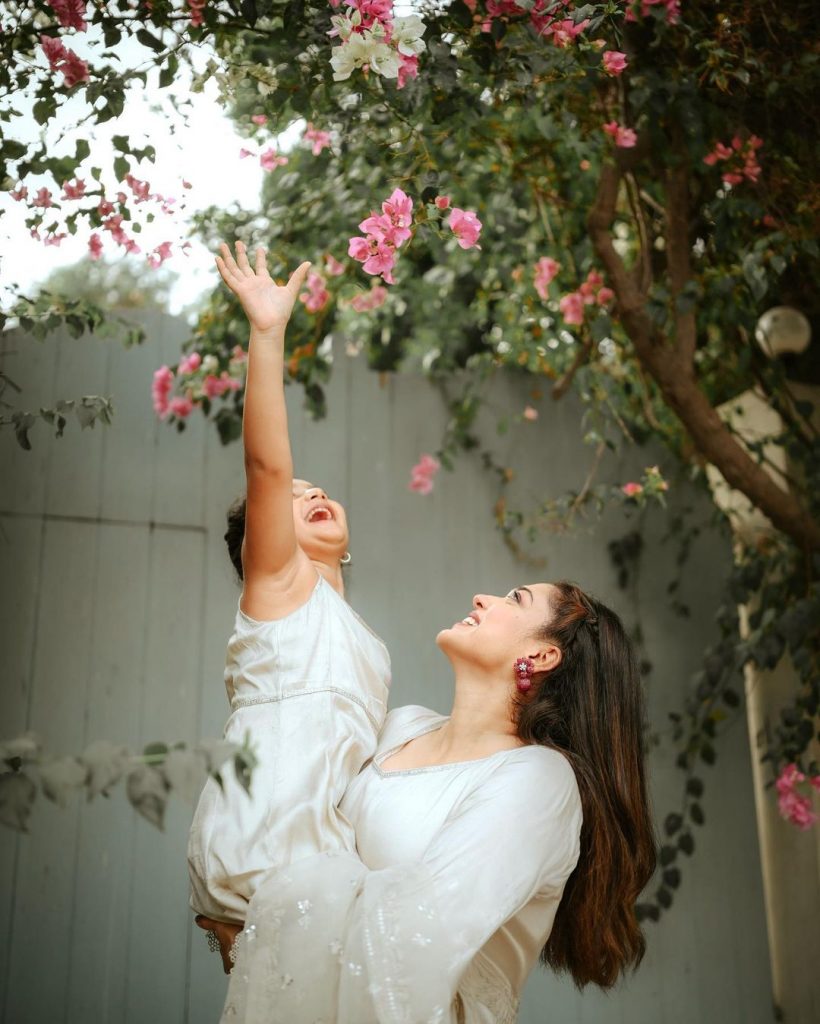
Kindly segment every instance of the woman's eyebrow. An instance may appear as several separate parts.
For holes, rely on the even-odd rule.
[[[526,591],[529,595],[532,603],[533,601],[534,603],[534,596],[531,590],[527,587],[519,587],[518,589],[522,591]]]

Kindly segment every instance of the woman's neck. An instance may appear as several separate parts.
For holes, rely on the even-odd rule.
[[[336,559],[334,562],[325,562],[319,559],[310,558],[311,562],[316,569],[341,597],[345,599],[344,583],[341,565]]]
[[[442,755],[452,753],[481,752],[489,748],[498,749],[523,745],[510,718],[509,704],[510,696],[508,689],[498,681],[457,672],[453,707],[449,720],[433,734]]]

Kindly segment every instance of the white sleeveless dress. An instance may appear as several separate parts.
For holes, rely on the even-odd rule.
[[[470,761],[404,770],[383,771],[381,763],[407,741],[442,726],[447,717],[420,706],[406,706],[389,712],[374,758],[352,782],[340,806],[356,830],[358,855],[336,851],[307,858],[271,874],[260,884],[250,904],[245,928],[237,940],[237,955],[220,1024],[515,1024],[521,989],[550,933],[565,886],[578,861],[583,817],[579,788],[570,762],[557,751],[531,744]]]
[[[350,782],[374,753],[386,710],[391,669],[387,647],[319,573],[308,602],[283,618],[270,621],[254,620],[237,607],[234,630],[228,644],[224,678],[231,709],[223,737],[240,744],[249,732],[258,759],[248,796],[237,780],[230,765],[222,772],[224,793],[212,777],[207,780],[193,818],[188,845],[191,908],[213,919],[242,923],[259,879],[269,870],[321,852],[355,850],[354,831],[338,806]]]

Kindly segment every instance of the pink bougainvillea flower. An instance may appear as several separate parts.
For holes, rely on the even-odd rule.
[[[198,352],[194,351],[182,358],[178,364],[178,375],[188,375],[197,371],[202,363],[202,355]]]
[[[397,76],[397,89],[403,89],[406,85],[408,80],[417,78],[419,61],[418,55],[415,54],[411,55],[400,54],[401,63],[399,64]]]
[[[666,16],[668,24],[674,24],[678,22],[680,11],[680,0],[634,0],[627,6],[626,17],[626,21],[637,21],[639,16],[643,18],[647,17],[652,6],[663,5],[666,9]]]
[[[321,274],[314,271],[310,271],[306,279],[307,291],[300,294],[299,298],[305,305],[307,312],[312,313],[319,312],[326,305],[330,298],[330,293],[325,287],[325,281]]]
[[[151,197],[150,192],[150,184],[146,181],[141,181],[132,174],[126,174],[125,180],[131,189],[137,203],[148,201]]]
[[[188,5],[190,12],[190,22],[192,26],[197,27],[203,24],[203,10],[207,4],[207,0],[187,0]]]
[[[103,245],[102,240],[99,234],[95,232],[90,235],[88,243],[88,256],[93,261],[99,260],[101,258],[103,251]]]
[[[287,157],[279,156],[273,148],[269,148],[260,155],[260,165],[266,172],[270,172],[274,170],[279,166],[285,165],[289,162]]]
[[[418,463],[411,469],[411,480],[409,486],[410,490],[425,495],[429,494],[433,488],[433,480],[440,467],[439,461],[432,456],[425,453],[421,457]]]
[[[601,287],[597,293],[596,298],[596,302],[600,305],[604,305],[613,299],[615,294],[613,290],[608,287]]]
[[[603,283],[603,279],[598,272],[593,269],[588,272],[587,278],[580,286],[578,291],[582,297],[585,304],[592,304],[596,302],[597,298],[597,292]]]
[[[243,147],[239,151],[239,158],[244,159],[255,155],[253,151]]]
[[[344,273],[345,269],[344,264],[334,258],[331,254],[327,254],[325,258],[325,269],[327,274],[331,276],[338,276]]]
[[[147,256],[147,261],[152,268],[157,268],[167,259],[171,257],[171,247],[172,243],[169,241],[165,241],[153,249]]]
[[[73,184],[65,182],[63,186],[63,190],[62,199],[79,199],[83,197],[85,193],[86,185],[84,181],[77,178]]]
[[[43,187],[36,192],[36,196],[31,205],[34,207],[47,208],[52,206],[52,194],[47,188]]]
[[[235,391],[241,388],[241,382],[236,379],[231,377],[227,372],[223,371],[219,377],[212,374],[207,375],[203,383],[203,391],[207,397],[211,399],[222,396],[229,391]]]
[[[635,497],[643,492],[643,487],[640,483],[632,481],[624,484],[621,488],[622,492],[628,497]]]
[[[9,193],[12,199],[16,201],[22,201],[28,197],[28,187],[20,185],[22,186],[16,191],[13,190]]]
[[[587,18],[577,24],[573,23],[571,19],[554,20],[542,31],[541,35],[551,35],[554,45],[560,48],[567,48],[574,40],[587,26],[591,20]]]
[[[59,247],[63,239],[67,238],[67,233],[63,232],[58,234],[54,233],[49,234],[44,240],[44,244],[47,246],[54,246]]]
[[[384,304],[388,296],[387,289],[379,285],[374,285],[368,293],[361,293],[354,296],[350,301],[350,306],[358,313],[370,311],[379,307]]]
[[[184,189],[188,190],[192,188],[192,183],[186,179],[182,179],[182,185]]]
[[[64,57],[58,68],[64,75],[64,84],[68,89],[79,83],[89,80],[89,68],[87,63],[80,58],[77,54],[70,50],[66,49]]]
[[[775,783],[778,794],[778,807],[781,814],[784,818],[802,829],[808,829],[818,820],[817,815],[812,811],[810,795],[803,795],[796,791],[796,786],[806,781],[806,775],[800,771],[796,763],[793,762],[785,765]],[[820,789],[820,776],[813,776],[810,780],[811,788]]]
[[[602,60],[604,71],[608,74],[614,76],[620,75],[628,65],[627,55],[621,51],[604,51]]]
[[[528,421],[533,422],[537,420],[539,415],[538,410],[533,407],[528,405],[524,409],[522,415],[524,419]]]
[[[581,325],[584,321],[584,298],[578,290],[562,297],[559,302],[559,309],[566,323],[574,325]]]
[[[233,364],[239,365],[247,362],[248,355],[246,350],[245,350],[239,345],[235,345],[231,352],[230,362]]]
[[[60,40],[46,35],[41,35],[40,40],[41,46],[49,63],[51,70],[58,70],[61,63],[65,58],[67,52],[65,47]]]
[[[465,250],[474,247],[481,249],[478,240],[483,225],[473,211],[467,211],[454,207],[451,211],[447,224],[457,237],[459,246]]]
[[[439,195],[434,199],[434,203],[436,207],[440,210],[445,210],[449,208],[451,200],[449,196],[445,195]]]
[[[634,147],[637,141],[637,135],[634,130],[623,126],[614,121],[603,124],[603,128],[604,132],[612,136],[617,147],[628,148]]]
[[[323,149],[331,145],[331,137],[330,133],[315,128],[311,122],[308,122],[303,137],[303,139],[311,143],[311,151],[314,156],[319,156]]]
[[[194,407],[194,403],[190,397],[186,396],[176,396],[170,400],[168,407],[168,411],[172,414],[184,419],[190,414]]]
[[[258,125],[264,125],[268,119],[267,115],[263,114],[256,114],[251,116],[252,122]]]
[[[541,257],[534,266],[534,285],[541,299],[545,301],[548,297],[548,285],[555,277],[560,270],[561,265],[551,257]]]
[[[62,28],[73,28],[80,31],[86,31],[86,23],[84,19],[86,6],[86,0],[47,0]]]
[[[174,373],[167,365],[163,365],[154,372],[152,380],[152,393],[153,407],[156,414],[161,417],[166,416],[169,408],[169,396],[174,384]]]

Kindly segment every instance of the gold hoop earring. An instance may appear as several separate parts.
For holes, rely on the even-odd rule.
[[[341,564],[345,565],[350,564],[351,560],[351,555],[349,551],[344,553],[344,555],[341,559]]]

